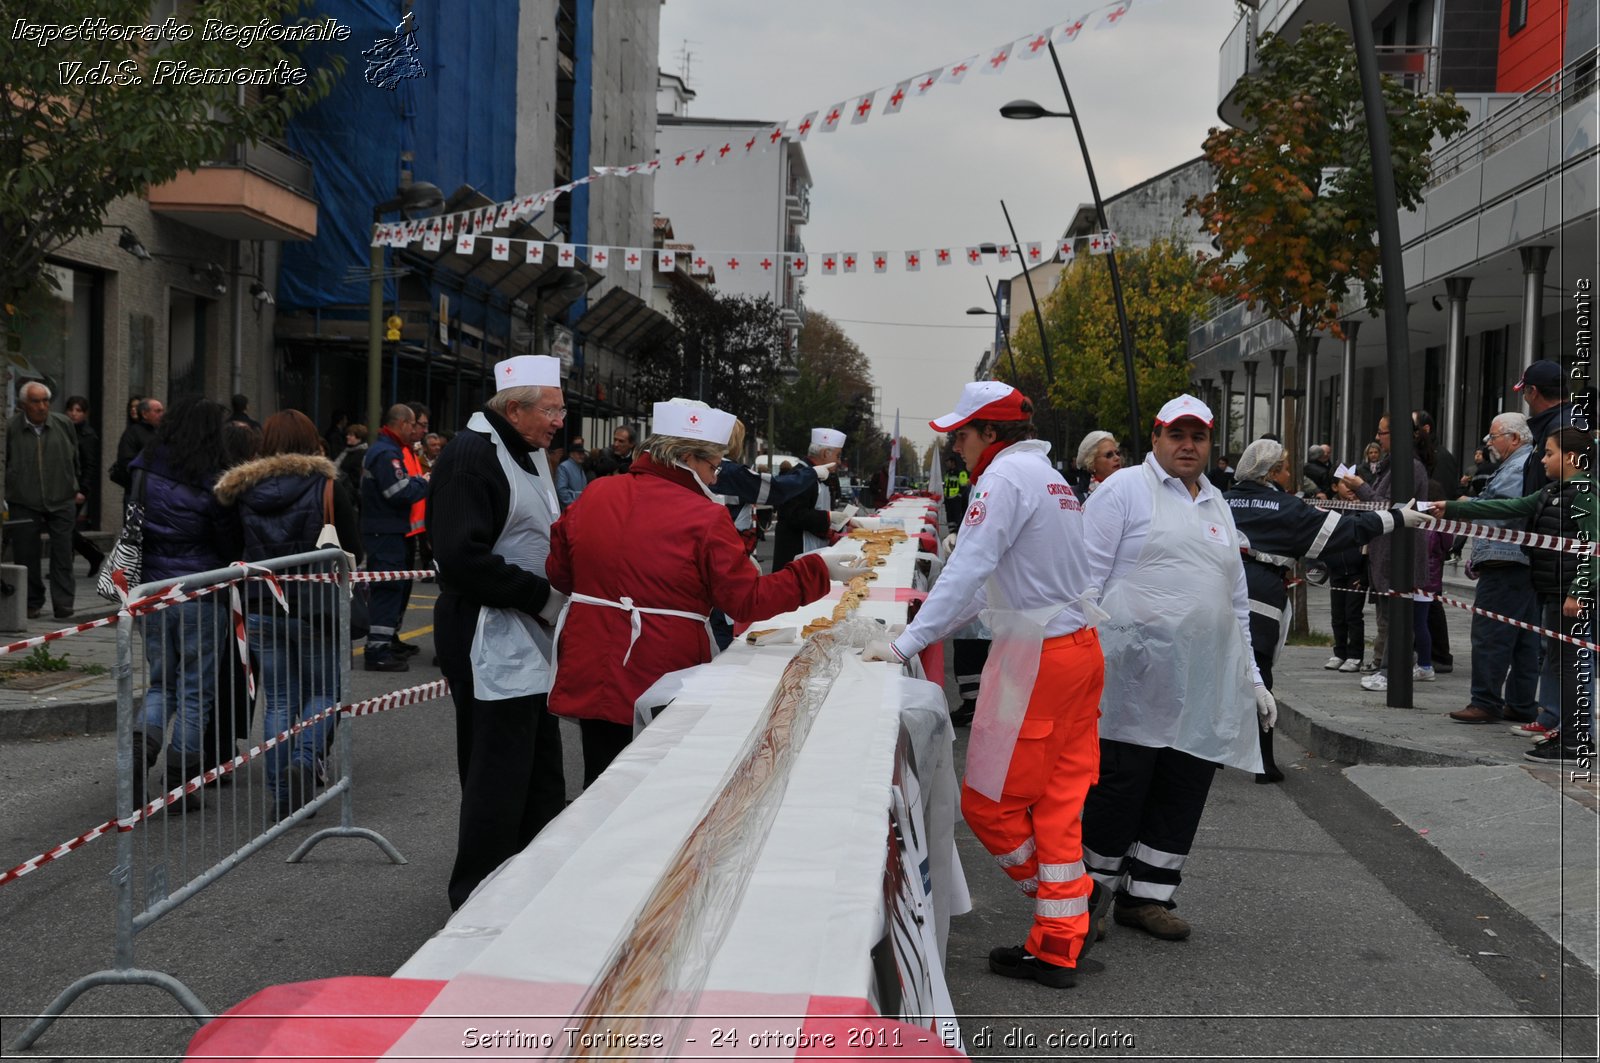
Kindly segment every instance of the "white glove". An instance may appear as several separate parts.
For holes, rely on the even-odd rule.
[[[1406,528],[1414,528],[1422,525],[1430,515],[1416,508],[1413,502],[1409,502],[1398,508],[1398,519]]]
[[[1270,691],[1263,685],[1256,685],[1254,689],[1259,724],[1264,732],[1274,729],[1278,716],[1276,701]]]
[[[957,533],[951,532],[943,540],[945,551],[947,555],[955,549],[957,542]]]
[[[551,586],[546,602],[538,614],[538,620],[553,627],[557,622],[562,609],[568,601],[568,597]]]
[[[812,466],[816,476],[819,481],[827,479],[830,475],[835,466],[835,463],[826,463],[818,465]]]
[[[865,570],[845,563],[854,559],[855,555],[841,554],[824,554],[819,555],[826,565],[830,580],[835,582],[848,583],[851,579],[865,574]]]
[[[880,661],[903,665],[906,661],[895,651],[892,640],[886,639],[873,639],[868,641],[862,652],[861,658],[865,662],[875,662]]]

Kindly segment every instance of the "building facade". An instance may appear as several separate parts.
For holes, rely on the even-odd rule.
[[[1584,285],[1592,285],[1597,258],[1596,223],[1600,192],[1600,119],[1595,91],[1596,32],[1594,0],[1402,0],[1373,8],[1381,65],[1426,91],[1452,90],[1472,117],[1467,130],[1433,149],[1433,175],[1419,208],[1400,217],[1410,340],[1407,367],[1414,404],[1433,413],[1438,439],[1466,464],[1494,415],[1522,408],[1513,388],[1527,362],[1547,357],[1577,373],[1588,356],[1590,314]],[[1221,301],[1191,335],[1192,376],[1200,388],[1235,409],[1259,409],[1265,395],[1306,390],[1296,442],[1333,442],[1336,461],[1355,462],[1388,404],[1388,352],[1383,320],[1352,306],[1343,318],[1344,341],[1325,337],[1307,366],[1294,365],[1292,337],[1281,326]],[[1258,12],[1246,12],[1222,48],[1219,115],[1237,122],[1231,89],[1249,71],[1256,33],[1269,30],[1292,37],[1312,21],[1349,23],[1343,0],[1263,0]],[[1238,417],[1224,445],[1232,453],[1249,441]]]

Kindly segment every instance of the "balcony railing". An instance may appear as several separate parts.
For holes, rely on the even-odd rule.
[[[1429,187],[1436,186],[1514,142],[1533,129],[1550,121],[1571,105],[1595,93],[1597,56],[1600,50],[1592,50],[1562,68],[1483,121],[1469,128],[1432,154],[1432,175]]]
[[[314,191],[312,162],[279,142],[269,140],[235,145],[229,157],[204,164],[213,167],[242,168],[267,179],[297,194],[311,198]]]

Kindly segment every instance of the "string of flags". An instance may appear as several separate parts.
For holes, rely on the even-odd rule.
[[[1081,239],[1090,255],[1103,255],[1122,246],[1116,232],[1104,231],[1077,238],[1063,238],[1052,243],[1037,240],[1016,245],[1005,243],[940,247],[897,251],[755,252],[641,248],[549,242],[465,233],[455,236],[451,247],[455,254],[474,255],[480,250],[480,241],[487,241],[491,260],[535,264],[549,263],[570,268],[584,266],[603,271],[620,265],[626,273],[650,269],[667,274],[683,268],[693,275],[710,275],[715,271],[784,274],[794,277],[809,276],[814,267],[820,275],[890,272],[892,266],[903,272],[919,272],[926,266],[937,268],[964,262],[970,266],[981,266],[984,254],[993,254],[1001,265],[1022,261],[1031,267],[1050,261],[1071,262],[1076,256],[1075,244]],[[442,251],[444,227],[431,220],[423,240],[424,250]]]
[[[1086,29],[1103,30],[1117,28],[1131,12],[1135,0],[1113,0],[1087,12],[958,60],[852,95],[828,107],[812,109],[796,120],[778,122],[766,129],[743,138],[681,150],[672,156],[618,166],[594,166],[592,172],[560,186],[476,209],[440,216],[439,241],[456,241],[460,234],[483,235],[540,216],[558,196],[606,177],[654,176],[662,169],[682,170],[737,161],[771,149],[786,138],[804,142],[814,133],[832,133],[844,126],[866,125],[874,115],[898,115],[907,102],[925,97],[940,85],[959,85],[974,69],[981,75],[999,75],[1015,60],[1028,62],[1047,54],[1050,43],[1065,45],[1076,41]],[[433,229],[426,221],[375,224],[371,245],[401,247],[428,238]]]

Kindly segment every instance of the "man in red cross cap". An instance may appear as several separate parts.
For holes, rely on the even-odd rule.
[[[1182,868],[1191,849],[1215,771],[1225,763],[1255,773],[1263,772],[1256,725],[1271,728],[1277,709],[1258,672],[1249,637],[1249,604],[1239,536],[1228,503],[1206,477],[1213,419],[1209,407],[1192,395],[1180,395],[1162,406],[1154,421],[1149,454],[1143,464],[1116,471],[1101,484],[1086,506],[1084,546],[1103,594],[1105,671],[1100,723],[1100,775],[1083,808],[1083,860],[1098,886],[1115,892],[1114,921],[1169,941],[1188,937],[1191,926],[1172,911]]]
[[[935,430],[948,433],[973,474],[972,489],[957,545],[916,619],[894,641],[876,640],[865,648],[862,659],[901,663],[984,614],[994,635],[972,722],[961,801],[964,819],[1008,876],[1036,905],[1025,943],[994,948],[988,958],[992,972],[1060,989],[1075,985],[1079,961],[1090,943],[1092,883],[1082,863],[1080,817],[1085,795],[1098,770],[1097,721],[1103,665],[1099,642],[1082,603],[1097,594],[1082,550],[1083,514],[1076,496],[1049,459],[1050,444],[1033,438],[1032,405],[1020,391],[996,380],[967,383],[954,411],[929,423]]]

